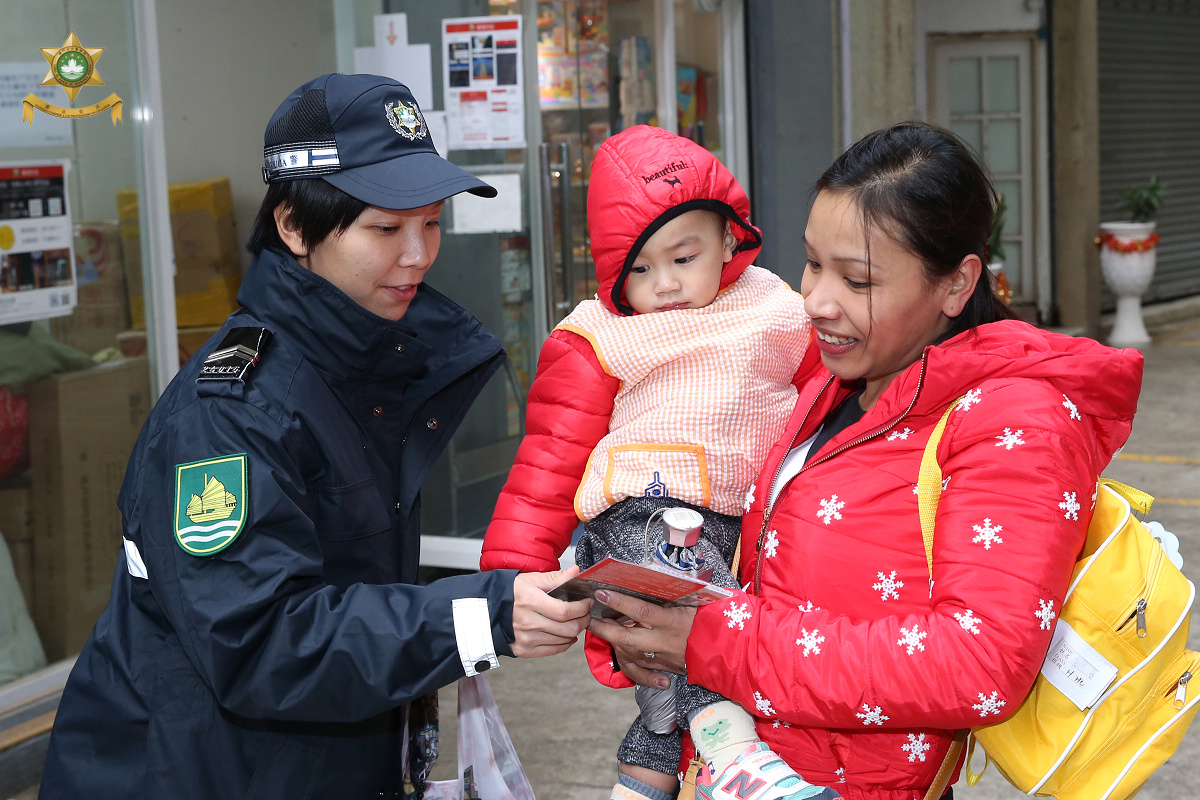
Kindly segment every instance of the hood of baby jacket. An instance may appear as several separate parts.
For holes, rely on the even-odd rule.
[[[629,316],[636,314],[624,297],[624,286],[634,259],[652,234],[680,214],[697,209],[711,210],[730,220],[730,231],[737,241],[733,259],[723,267],[720,285],[722,289],[737,279],[756,256],[762,245],[761,231],[749,223],[749,199],[730,171],[703,146],[659,128],[638,124],[606,140],[597,151],[592,167],[587,202],[589,235],[601,302],[612,312]]]

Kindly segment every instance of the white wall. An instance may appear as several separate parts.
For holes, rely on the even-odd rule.
[[[187,182],[222,176],[231,180],[238,235],[244,243],[266,188],[261,177],[263,138],[266,123],[281,101],[297,87],[320,74],[336,70],[332,0],[158,0],[157,6],[167,163],[169,182]]]

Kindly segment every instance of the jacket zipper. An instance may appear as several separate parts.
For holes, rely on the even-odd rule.
[[[927,362],[927,352],[923,351],[916,390],[907,408],[894,419],[873,431],[841,446],[831,452],[804,465],[797,473],[793,480],[809,468],[818,465],[851,448],[878,437],[892,428],[905,418],[913,409],[923,386]],[[762,525],[756,546],[756,553],[760,553],[764,544],[770,519],[778,500],[793,481],[789,481],[787,485],[781,488],[776,500],[764,512]],[[796,441],[817,401],[833,380],[832,375],[814,399],[812,404],[806,413],[789,446],[788,453],[795,447]],[[754,594],[761,597],[761,571],[763,560],[760,555],[756,555],[756,561],[754,583]],[[768,490],[774,486],[780,475],[787,454],[780,462]]]

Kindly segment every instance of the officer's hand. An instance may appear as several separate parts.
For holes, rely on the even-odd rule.
[[[513,621],[515,640],[511,646],[514,655],[521,657],[539,657],[557,654],[568,649],[587,626],[592,600],[588,599],[566,602],[549,596],[547,592],[565,581],[577,575],[579,571],[577,567],[554,572],[520,574],[515,578]]]

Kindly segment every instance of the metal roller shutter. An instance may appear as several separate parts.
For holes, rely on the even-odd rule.
[[[1167,195],[1157,221],[1162,240],[1159,246],[1156,275],[1143,300],[1154,302],[1200,293],[1200,0],[1098,0],[1100,198],[1102,221],[1125,219],[1117,204],[1120,194],[1131,185],[1145,185],[1155,175],[1167,185]],[[1105,290],[1105,306],[1111,308],[1114,300]]]

